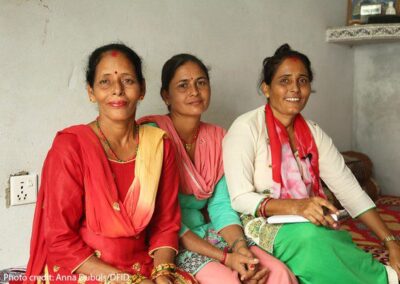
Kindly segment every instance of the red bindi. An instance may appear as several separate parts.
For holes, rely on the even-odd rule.
[[[118,72],[116,71],[113,73],[118,74]]]
[[[294,62],[300,61],[298,60],[300,59],[296,56],[290,56],[286,58],[290,60]]]
[[[112,51],[111,54],[114,58],[115,57],[118,55],[118,52],[116,51]]]

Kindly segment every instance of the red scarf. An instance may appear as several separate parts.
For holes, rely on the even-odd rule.
[[[293,198],[293,194],[296,189],[290,188],[286,188],[284,185],[289,183],[284,182],[282,178],[282,145],[289,142],[289,138],[286,129],[279,120],[275,118],[269,104],[266,104],[265,109],[265,120],[269,138],[272,158],[272,176],[274,183],[274,189],[280,191],[279,197],[286,199]],[[319,159],[318,150],[311,132],[306,122],[302,116],[299,113],[294,120],[294,130],[296,141],[296,146],[300,159],[308,159],[310,162],[309,170],[312,178],[312,189],[310,193],[311,195],[326,198],[320,182],[319,167]]]

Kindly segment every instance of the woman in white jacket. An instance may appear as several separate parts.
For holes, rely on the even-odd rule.
[[[245,114],[236,119],[225,137],[223,144],[224,168],[233,208],[242,213],[246,235],[252,239],[259,245],[287,264],[302,283],[372,283],[397,283],[400,264],[400,245],[376,212],[374,203],[362,190],[329,137],[315,123],[305,120],[300,113],[305,106],[310,95],[313,76],[309,59],[303,54],[293,50],[286,44],[280,47],[272,57],[268,57],[264,60],[261,88],[268,101],[266,105]],[[377,261],[370,255],[357,248],[348,232],[335,230],[338,225],[329,213],[334,214],[339,212],[327,199],[321,186],[320,177],[325,182],[352,217],[359,218],[384,242],[390,253],[390,267],[386,267]],[[311,222],[281,225],[266,224],[265,217],[286,214],[301,215]]]

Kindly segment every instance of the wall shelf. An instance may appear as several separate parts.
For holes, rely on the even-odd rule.
[[[355,45],[369,43],[377,43],[393,41],[400,41],[400,23],[394,24],[374,24],[351,26],[340,27],[334,28],[330,28],[326,30],[326,41],[332,43],[344,44],[349,45]]]

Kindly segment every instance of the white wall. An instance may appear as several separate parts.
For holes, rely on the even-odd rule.
[[[400,177],[399,173],[400,165],[400,156],[399,152],[400,138],[400,43],[384,43],[359,46],[355,47],[354,66],[354,97],[355,101],[354,106],[354,149],[368,154],[374,164],[374,168],[375,176],[381,188],[382,193],[386,194],[400,196]]]
[[[325,29],[330,26],[344,25],[348,0],[254,0],[250,1],[234,0],[160,0],[146,1],[120,0],[116,1],[80,0],[49,1],[45,0],[0,0],[0,89],[2,101],[0,105],[0,223],[1,227],[0,244],[0,268],[25,264],[27,260],[31,227],[34,205],[6,208],[4,197],[10,174],[23,170],[40,173],[42,164],[56,131],[72,124],[89,122],[96,117],[96,108],[89,103],[85,90],[83,71],[87,56],[94,48],[112,41],[120,40],[133,47],[144,59],[148,90],[145,100],[140,107],[139,115],[164,112],[165,108],[159,97],[160,71],[163,63],[174,54],[182,52],[194,53],[210,65],[213,94],[212,104],[205,119],[228,127],[235,117],[264,103],[263,97],[257,93],[257,86],[262,59],[273,53],[278,46],[286,42],[309,55],[316,73],[314,87],[317,93],[313,94],[305,113],[308,117],[317,121],[334,139],[341,151],[351,147],[353,54],[350,48],[325,43]]]

